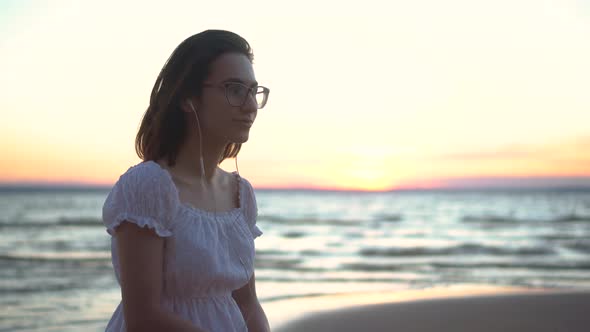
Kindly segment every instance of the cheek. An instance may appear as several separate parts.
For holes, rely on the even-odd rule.
[[[208,109],[207,124],[210,127],[216,130],[220,130],[222,131],[231,126],[232,122],[232,111],[233,111],[230,107],[223,105],[217,107]]]
[[[202,106],[202,117],[208,122],[216,122],[221,121],[227,118],[231,115],[231,106],[227,104],[227,103],[222,95],[222,98],[211,98],[204,100]]]
[[[208,111],[209,113],[213,113],[217,110],[226,108],[226,106],[229,106],[226,99],[224,92],[220,91],[219,92],[215,91],[217,93],[211,93],[203,96],[202,103],[202,107]]]

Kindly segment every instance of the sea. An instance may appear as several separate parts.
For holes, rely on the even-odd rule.
[[[255,190],[259,211],[257,224],[264,234],[256,240],[256,283],[258,297],[263,306],[271,306],[274,301],[307,296],[356,292],[391,291],[467,284],[578,289],[590,289],[590,189],[497,189],[437,190],[374,192]],[[102,206],[110,188],[2,187],[0,191],[0,331],[102,331],[122,297],[111,266],[110,239],[101,220]]]

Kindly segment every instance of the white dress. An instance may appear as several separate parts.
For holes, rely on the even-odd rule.
[[[180,201],[178,191],[169,172],[153,161],[146,161],[133,166],[121,176],[110,192],[103,206],[103,221],[111,238],[112,262],[117,280],[120,286],[120,272],[114,228],[125,220],[153,229],[161,237],[165,238],[161,307],[191,322],[196,326],[208,331],[247,332],[247,327],[237,304],[231,295],[233,291],[247,284],[253,274],[255,250],[254,239],[263,234],[256,225],[257,207],[253,189],[249,181],[232,172],[237,177],[239,186],[239,208],[216,213],[198,209]],[[125,331],[125,326],[122,303],[120,302],[107,326],[106,331]]]

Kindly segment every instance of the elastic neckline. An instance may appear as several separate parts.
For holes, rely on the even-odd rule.
[[[176,192],[177,200],[180,206],[188,210],[198,214],[211,217],[215,220],[218,220],[214,217],[227,216],[242,211],[244,207],[243,194],[243,185],[241,177],[236,170],[230,173],[237,177],[238,183],[238,197],[239,207],[230,209],[232,210],[215,212],[213,211],[209,211],[199,208],[195,207],[188,203],[180,201],[180,194],[178,189],[175,184],[169,171],[164,168],[154,161],[150,160],[145,163],[152,163],[155,165],[166,175],[172,186]]]

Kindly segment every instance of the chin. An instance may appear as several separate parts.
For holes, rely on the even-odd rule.
[[[232,137],[231,141],[234,143],[244,143],[248,141],[249,137],[249,135],[247,134],[243,135],[237,135],[233,137]]]

